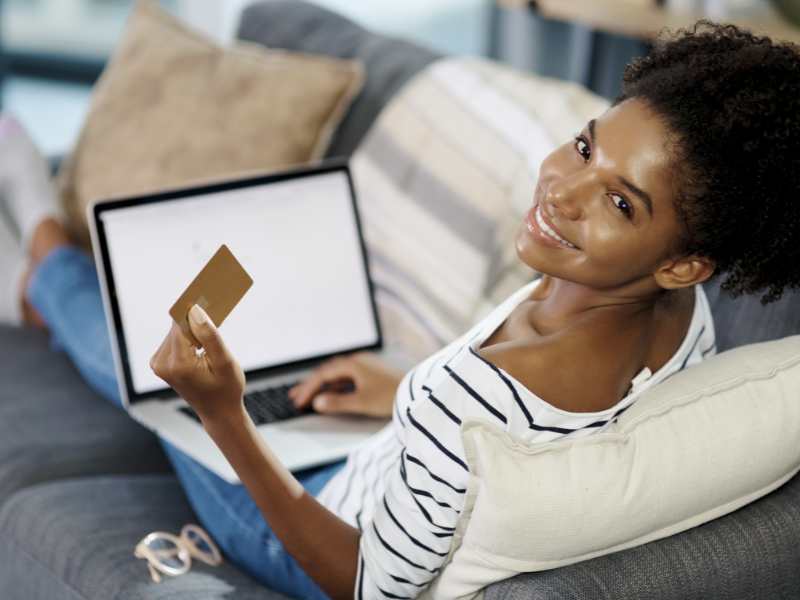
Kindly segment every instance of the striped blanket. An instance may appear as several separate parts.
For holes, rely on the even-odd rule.
[[[413,364],[446,345],[536,274],[517,259],[513,240],[525,212],[529,209],[540,163],[557,146],[571,138],[591,118],[603,112],[609,104],[576,84],[525,74],[492,62],[466,58],[453,58],[436,62],[416,76],[384,110],[353,157],[352,163],[381,320],[387,345]]]

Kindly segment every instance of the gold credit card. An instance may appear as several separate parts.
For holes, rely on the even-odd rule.
[[[233,255],[227,246],[223,244],[211,258],[171,308],[169,314],[181,328],[183,332],[197,347],[201,346],[191,332],[188,321],[188,312],[195,303],[201,306],[218,328],[252,285],[252,279]]]

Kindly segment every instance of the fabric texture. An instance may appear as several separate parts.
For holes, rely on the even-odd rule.
[[[640,546],[575,564],[545,571],[521,574],[488,587],[484,594],[485,600],[549,600],[565,598],[572,600],[752,600],[797,600],[800,584],[797,541],[800,537],[800,475],[772,493],[732,513],[681,533]]]
[[[373,33],[334,12],[312,3],[299,0],[273,0],[252,3],[243,12],[238,31],[239,39],[261,43],[269,47],[356,60],[365,66],[366,74],[364,86],[333,135],[326,157],[340,157],[352,155],[382,109],[412,76],[442,55],[409,42]]]
[[[780,300],[763,306],[757,296],[745,295],[734,299],[720,288],[720,277],[704,284],[716,325],[718,351],[722,352],[740,345],[772,340],[791,335],[800,334],[800,291],[786,290]]]
[[[229,483],[170,444],[162,440],[162,445],[200,522],[206,529],[228,559],[268,588],[301,597],[305,600],[323,599],[325,595],[289,554],[266,522],[244,486]],[[108,401],[118,406],[122,405],[103,309],[99,284],[93,262],[86,254],[76,248],[67,246],[55,249],[39,264],[31,279],[30,292],[31,300],[47,322],[53,345],[62,348],[76,366],[85,381]],[[343,465],[339,462],[295,473],[298,480],[314,497]]]
[[[605,108],[608,102],[573,84],[523,74],[495,64],[473,59],[454,58],[435,62],[410,81],[382,113],[351,160],[386,344],[404,350],[414,364],[445,346],[535,275],[517,259],[513,239],[530,204],[542,158]]]
[[[5,218],[2,192],[0,190],[0,281],[4,281],[4,287],[0,292],[0,325],[11,325],[18,326],[22,324],[22,307],[20,301],[20,292],[24,275],[28,261],[27,252],[18,238],[15,229],[9,221]]]
[[[267,49],[241,41],[226,50],[187,28],[149,0],[139,1],[112,58],[93,91],[89,113],[74,149],[59,171],[58,184],[71,223],[87,248],[89,243],[85,215],[86,206],[94,200],[153,191],[255,171],[276,170],[323,157],[333,131],[363,83],[363,68],[357,62]]]
[[[800,470],[800,406],[795,399],[800,383],[800,335],[780,340],[736,348],[680,373],[650,390],[603,433],[588,438],[558,443],[530,444],[497,428],[494,422],[476,420],[463,426],[463,441],[471,475],[464,510],[451,549],[451,561],[431,589],[432,597],[473,598],[486,586],[518,573],[555,568],[663,538],[707,522],[743,506],[783,485]]]
[[[51,352],[46,334],[35,330],[0,326],[0,464],[0,505],[17,490],[43,482],[90,475],[168,472],[169,466],[155,436],[129,418],[125,413],[110,405],[88,388],[66,356]]]
[[[191,571],[179,577],[167,577],[159,584],[152,583],[145,563],[132,555],[136,543],[151,531],[179,532],[184,524],[194,522],[195,517],[174,477],[170,475],[87,478],[40,485],[22,490],[0,508],[0,588],[3,600],[149,600],[183,598],[195,600],[219,600],[233,598],[244,600],[277,600],[286,596],[268,590],[228,562],[214,568],[193,560]]]
[[[598,412],[575,413],[557,409],[512,377],[480,356],[477,349],[520,303],[527,299],[539,283],[538,279],[522,287],[464,335],[407,373],[398,387],[393,424],[350,455],[345,469],[327,485],[318,499],[362,531],[360,565],[356,598],[370,598],[388,594],[401,597],[414,597],[438,573],[450,549],[454,531],[460,527],[470,473],[460,430],[468,420],[483,418],[523,442],[541,444],[564,437],[579,438],[605,430],[649,388],[685,368],[700,362],[714,349],[713,325],[702,288],[697,287],[697,299],[685,340],[663,367],[644,380],[637,374],[626,397],[613,406]]]
[[[327,596],[287,550],[263,517],[260,510],[244,486],[229,483],[175,447],[162,440],[163,447],[175,470],[183,490],[200,522],[218,545],[225,559],[252,577],[267,589],[305,600],[327,600]],[[324,486],[342,467],[342,461],[294,473],[295,477],[310,495],[316,496]]]
[[[47,324],[52,349],[64,351],[87,384],[102,397],[121,407],[122,403],[115,371],[113,353],[103,305],[98,276],[92,257],[76,247],[66,245],[55,248],[37,265],[28,282],[26,294],[32,305]]]
[[[658,541],[557,569],[519,575],[488,587],[484,595],[485,600],[551,600],[556,597],[574,600],[641,600],[645,598],[672,600],[796,600],[800,582],[798,563],[797,540],[800,535],[800,477],[795,476],[790,482],[763,498],[719,519]]]

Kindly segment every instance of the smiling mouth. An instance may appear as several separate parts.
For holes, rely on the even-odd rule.
[[[551,227],[545,220],[541,212],[541,205],[537,203],[537,204],[532,212],[537,225],[540,231],[548,237],[565,247],[572,249],[577,249],[579,248],[564,238]]]

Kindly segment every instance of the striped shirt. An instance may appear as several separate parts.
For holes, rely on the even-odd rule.
[[[560,437],[579,437],[600,431],[628,408],[645,389],[715,352],[714,329],[708,303],[701,286],[696,286],[695,304],[690,326],[681,346],[666,364],[654,374],[646,368],[634,378],[628,394],[613,407],[599,412],[575,413],[560,410],[545,402],[507,373],[480,356],[477,349],[502,324],[516,306],[529,297],[539,280],[532,281],[517,291],[468,332],[408,372],[397,389],[392,422],[353,452],[342,470],[320,491],[319,501],[361,531],[355,598],[415,598],[437,575],[446,559],[463,504],[469,474],[460,434],[460,424],[466,419],[475,417],[495,423],[498,427],[527,442],[549,441]]]

